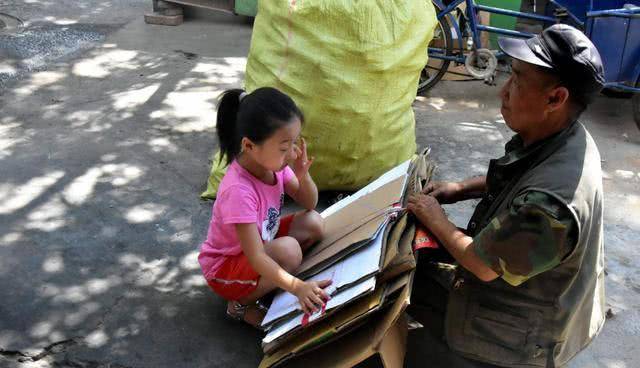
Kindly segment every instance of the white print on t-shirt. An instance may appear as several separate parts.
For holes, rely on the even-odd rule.
[[[281,208],[284,203],[284,193],[282,193],[280,197],[280,202],[279,209],[274,208],[270,207],[267,212],[267,219],[264,220],[262,226],[262,238],[264,242],[269,242],[275,239],[276,236],[279,229],[280,221]]]
[[[280,220],[279,211],[272,207],[268,209],[267,215],[267,219],[263,221],[262,228],[262,238],[264,242],[269,242],[276,238],[275,237],[279,228],[279,224]]]

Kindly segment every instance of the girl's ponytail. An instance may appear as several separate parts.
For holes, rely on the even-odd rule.
[[[227,164],[231,163],[237,156],[240,152],[240,138],[237,129],[237,120],[240,102],[240,96],[244,91],[240,89],[231,89],[224,92],[220,98],[217,109],[217,117],[216,128],[219,141],[221,155],[219,160],[226,159]]]

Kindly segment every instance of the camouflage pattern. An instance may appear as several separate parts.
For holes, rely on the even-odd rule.
[[[517,286],[534,276],[558,266],[563,258],[570,253],[577,241],[576,237],[577,227],[576,221],[568,209],[555,197],[540,191],[528,191],[515,198],[509,208],[500,213],[474,237],[474,250],[478,256],[510,285]]]

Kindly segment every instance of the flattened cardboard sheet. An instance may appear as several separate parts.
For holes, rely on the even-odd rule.
[[[352,367],[374,355],[378,355],[384,367],[389,368],[402,367],[406,348],[407,322],[403,315],[405,309],[410,301],[410,293],[413,275],[411,271],[409,282],[405,285],[397,299],[388,310],[383,311],[380,318],[371,319],[371,323],[365,323],[361,326],[336,340],[299,356],[294,355],[287,358],[287,367],[315,368]],[[260,368],[267,368],[271,365],[261,364]]]
[[[407,161],[390,170],[368,185],[352,195],[336,203],[321,213],[325,223],[325,232],[328,234],[338,234],[342,229],[355,222],[359,222],[363,219],[400,202],[405,189],[410,161]]]
[[[260,368],[267,368],[280,365],[304,354],[309,354],[318,349],[323,349],[325,345],[331,345],[337,340],[350,337],[345,335],[349,334],[355,329],[361,329],[362,324],[376,325],[381,319],[379,313],[385,314],[392,310],[377,312],[382,306],[387,304],[385,299],[393,295],[396,299],[393,306],[408,295],[405,291],[407,286],[411,287],[412,274],[408,273],[378,288],[375,292],[338,312],[331,318],[316,324],[280,346],[271,354],[266,354],[260,365]],[[401,351],[404,355],[404,345],[398,349],[392,349],[392,351]],[[368,333],[372,336],[375,329],[370,329]],[[381,342],[380,346],[387,346]]]
[[[300,313],[290,317],[274,325],[269,331],[262,341],[263,349],[264,353],[270,353],[281,343],[291,337],[297,332],[331,316],[337,311],[358,299],[368,294],[373,292],[376,284],[376,279],[374,276],[340,292],[333,297],[326,303],[324,308],[310,315]]]
[[[379,272],[382,257],[384,250],[383,242],[385,225],[383,225],[378,231],[373,240],[368,243],[339,262],[317,274],[305,280],[319,281],[327,279],[331,280],[332,284],[324,290],[331,296],[332,296],[340,291],[353,285],[366,278]],[[299,302],[296,296],[286,291],[279,291],[274,298],[262,323],[263,328],[268,326],[294,313],[301,313]]]
[[[271,354],[266,354],[260,364],[260,368],[267,368],[279,364],[300,354],[318,345],[322,344],[323,340],[327,340],[331,339],[353,324],[357,324],[363,317],[376,310],[382,305],[385,293],[383,288],[380,288],[375,292],[365,297],[353,304],[336,313],[332,318],[321,322],[303,331],[298,335],[278,347],[278,349]]]
[[[322,270],[339,261],[345,256],[363,246],[374,237],[377,231],[385,222],[387,218],[384,214],[371,220],[358,228],[349,234],[321,250],[317,251],[315,247],[310,250],[305,256],[302,263],[294,273],[300,278],[304,279],[309,276]]]

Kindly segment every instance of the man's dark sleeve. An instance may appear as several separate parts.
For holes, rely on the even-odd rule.
[[[575,218],[569,209],[553,196],[539,191],[527,191],[514,199],[510,207],[498,215],[473,238],[474,248],[477,255],[509,284],[517,286],[534,276],[556,267],[571,252],[577,241],[577,224]]]

